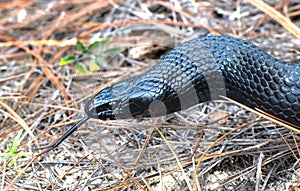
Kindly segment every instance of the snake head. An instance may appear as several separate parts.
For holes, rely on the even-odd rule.
[[[129,79],[119,82],[109,87],[105,88],[95,95],[86,105],[85,111],[91,118],[104,119],[127,119],[131,118],[152,117],[164,115],[168,113],[165,105],[163,102],[163,98],[165,93],[163,85],[159,83],[150,80],[146,81],[140,81],[135,78],[129,78]]]
[[[112,94],[111,87],[106,87],[108,88],[105,88],[98,93],[86,104],[85,109],[85,113],[92,118],[112,119],[115,119],[115,112],[113,108],[115,107],[116,103],[112,98]]]
[[[103,119],[127,119],[134,118],[151,117],[155,117],[164,115],[180,110],[180,106],[178,98],[175,92],[170,89],[165,83],[161,82],[157,79],[138,79],[141,77],[138,76],[124,80],[102,90],[98,93],[88,102],[86,106],[85,111],[91,118]]]

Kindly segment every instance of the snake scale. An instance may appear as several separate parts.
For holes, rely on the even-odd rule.
[[[279,60],[262,51],[256,46],[246,41],[232,37],[226,36],[204,36],[183,43],[172,50],[166,55],[155,65],[144,73],[124,80],[104,89],[99,92],[86,104],[85,111],[87,115],[76,124],[69,130],[56,142],[47,149],[46,152],[56,147],[81,125],[91,118],[102,119],[121,119],[151,117],[155,117],[168,114],[188,108],[199,103],[221,98],[219,96],[225,96],[254,109],[259,109],[280,119],[295,125],[299,127],[300,121],[300,63],[290,63]]]

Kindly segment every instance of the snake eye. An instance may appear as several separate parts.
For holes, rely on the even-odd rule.
[[[97,114],[98,113],[100,113],[108,110],[112,110],[112,102],[107,102],[109,103],[105,103],[101,105],[96,107]]]
[[[104,103],[103,102],[100,106],[99,104],[96,108],[98,114],[99,113],[107,111],[113,111],[119,108],[118,107],[118,106],[120,102],[119,100],[109,100],[108,102]]]
[[[102,90],[96,95],[86,104],[85,111],[91,118],[106,119],[115,119],[116,110],[115,112],[115,110],[118,106],[119,102],[118,98],[112,95],[112,88],[110,87],[108,87]]]
[[[117,113],[118,107],[117,109],[119,102],[120,101],[109,101],[111,102],[104,103],[100,105],[95,108],[97,115],[98,118],[101,119],[116,119],[117,117],[118,111]]]

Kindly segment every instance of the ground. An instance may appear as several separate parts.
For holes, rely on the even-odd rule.
[[[279,125],[239,106],[229,101],[214,101],[201,104],[180,112],[157,118],[122,120],[90,120],[54,150],[42,155],[36,155],[41,151],[35,149],[49,145],[56,140],[84,115],[84,106],[96,92],[118,81],[144,72],[157,62],[162,56],[181,42],[204,35],[228,35],[250,41],[272,56],[288,62],[300,63],[300,4],[297,0],[283,1],[269,1],[266,10],[259,0],[204,0],[200,1],[188,0],[163,1],[131,0],[37,1],[31,0],[25,1],[16,0],[12,1],[0,1],[0,84],[0,106],[1,190],[298,190],[299,182],[299,132]],[[103,49],[119,48],[120,50],[103,57],[102,51],[86,56],[75,47],[77,38],[85,45],[108,38],[112,39]],[[101,61],[98,69],[82,73],[72,64],[61,66],[60,59],[76,54],[79,63],[84,64],[88,71],[92,60]]]

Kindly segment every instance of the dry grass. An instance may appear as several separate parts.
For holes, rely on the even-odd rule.
[[[106,121],[92,120],[82,127],[54,151],[41,156],[33,148],[45,146],[59,137],[78,119],[83,116],[84,105],[95,92],[117,81],[146,70],[170,49],[182,41],[202,35],[213,34],[231,35],[253,42],[270,54],[283,60],[300,63],[300,42],[299,35],[300,15],[300,5],[296,0],[284,1],[273,1],[270,5],[264,5],[259,1],[223,1],[205,0],[197,2],[188,0],[164,1],[99,0],[71,1],[14,1],[0,2],[0,51],[0,81],[1,85],[0,98],[0,137],[1,153],[10,153],[6,145],[11,145],[18,132],[23,129],[17,154],[29,152],[29,155],[17,157],[12,168],[7,164],[14,159],[9,158],[1,164],[1,190],[192,190],[297,190],[299,185],[299,135],[286,127],[279,126],[227,101],[216,101],[202,104],[181,112],[155,119]],[[63,57],[74,53],[75,37],[86,43],[106,37],[114,38],[112,46],[125,47],[125,51],[111,59],[107,68],[95,73],[84,75],[75,74],[74,68],[70,66],[59,66],[59,60]],[[211,121],[219,116],[224,117],[219,123]]]

